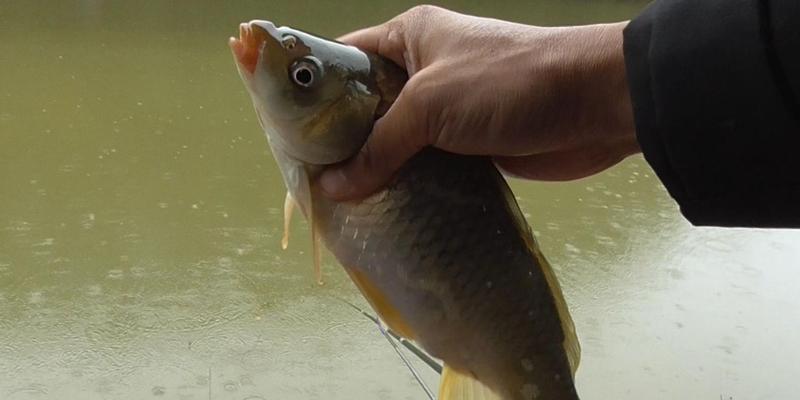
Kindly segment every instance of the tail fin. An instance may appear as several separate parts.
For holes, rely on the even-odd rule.
[[[501,400],[501,397],[486,386],[474,378],[456,371],[445,364],[441,379],[438,400]]]

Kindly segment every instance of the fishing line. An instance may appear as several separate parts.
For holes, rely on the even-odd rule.
[[[410,341],[398,335],[391,329],[387,328],[386,331],[393,339],[399,342],[433,370],[440,375],[442,374],[443,368],[441,364],[417,346]],[[338,300],[344,302],[369,319],[374,323],[380,327],[381,324],[379,319],[365,311],[359,307],[348,301],[338,297],[332,296]]]
[[[381,322],[378,322],[378,327],[381,332],[404,363],[414,377],[423,389],[430,400],[436,400],[434,395],[432,392],[424,382],[421,377],[416,370],[402,352],[395,342],[389,335],[386,330],[384,326]]]
[[[413,366],[397,345],[396,341],[402,344],[435,371],[440,374],[442,373],[442,366],[436,361],[412,343],[396,334],[382,323],[379,319],[373,316],[354,304],[338,297],[337,299],[347,304],[375,323],[380,331],[401,359],[412,375],[425,392],[430,400],[436,400],[433,393]]]

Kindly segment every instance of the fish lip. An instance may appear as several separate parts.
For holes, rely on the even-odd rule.
[[[265,20],[253,20],[239,25],[239,37],[230,37],[228,43],[238,63],[250,74],[254,73],[260,56],[263,51],[265,42],[269,39],[280,41],[280,34],[273,23]]]

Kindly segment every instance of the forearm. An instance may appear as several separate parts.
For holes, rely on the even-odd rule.
[[[628,21],[610,24],[582,26],[571,28],[566,40],[570,42],[565,64],[575,66],[566,70],[562,80],[567,82],[566,86],[577,89],[575,103],[573,116],[579,118],[578,125],[582,129],[617,133],[609,136],[613,138],[630,153],[638,151],[629,90],[625,73],[623,50],[623,31]]]
[[[541,126],[545,129],[553,128],[562,131],[557,137],[559,147],[564,148],[574,148],[596,146],[606,146],[626,156],[640,151],[636,140],[630,96],[625,73],[625,64],[623,52],[623,31],[628,22],[619,23],[550,28],[532,27],[530,58],[536,66],[530,70],[535,84],[529,97],[543,108],[528,116],[537,128],[533,134],[540,135]]]

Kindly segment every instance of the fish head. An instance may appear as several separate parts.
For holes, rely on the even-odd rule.
[[[287,27],[278,27],[268,21],[255,20],[240,25],[238,38],[232,37],[229,41],[239,72],[252,99],[257,115],[273,149],[301,163],[312,165],[327,165],[342,161],[357,153],[372,129],[380,97],[370,74],[371,65],[369,56],[357,48]]]

